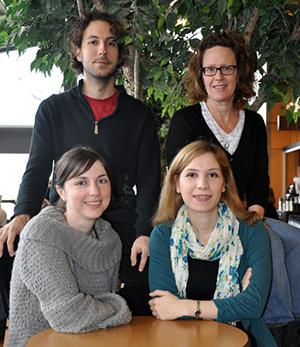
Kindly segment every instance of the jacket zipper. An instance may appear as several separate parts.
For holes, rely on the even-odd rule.
[[[95,121],[94,128],[94,134],[97,134],[95,135],[99,134],[99,130],[98,123],[99,122]]]

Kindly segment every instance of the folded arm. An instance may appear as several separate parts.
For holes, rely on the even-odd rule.
[[[39,300],[42,312],[52,328],[57,331],[66,332],[84,332],[115,325],[124,324],[130,321],[131,315],[125,302],[119,295],[112,293],[99,293],[92,296],[86,293],[81,292],[77,281],[69,264],[69,260],[64,252],[55,247],[28,240],[22,247],[22,263],[21,276],[24,283],[34,294]]]
[[[243,274],[243,291],[235,297],[200,302],[201,318],[206,319],[215,319],[224,322],[260,317],[266,302],[270,286],[271,274],[270,254],[269,241],[267,233],[264,229],[261,222],[258,227],[249,238],[247,245],[247,249],[244,249],[244,255],[246,259],[247,268],[252,268]],[[169,244],[170,232],[156,227],[151,234],[150,245],[150,251],[149,284],[152,298],[149,303],[153,313],[160,319],[175,319],[184,316],[194,316],[197,305],[197,300],[178,299],[178,294],[170,259]],[[251,271],[251,281],[249,282],[249,271]]]

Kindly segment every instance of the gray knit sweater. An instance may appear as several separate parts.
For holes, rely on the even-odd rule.
[[[67,224],[61,211],[51,205],[43,210],[27,224],[22,233],[14,263],[11,283],[9,324],[8,335],[8,347],[24,347],[29,337],[50,327],[59,332],[80,333],[127,323],[131,320],[131,314],[124,299],[113,292],[117,289],[119,264],[121,255],[121,243],[119,238],[108,222],[101,219],[97,220],[95,227],[97,238],[90,237],[72,228]]]

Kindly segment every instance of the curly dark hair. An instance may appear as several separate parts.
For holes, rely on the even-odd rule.
[[[70,46],[69,48],[71,56],[72,66],[75,71],[79,74],[83,72],[83,67],[82,63],[77,60],[76,55],[76,50],[81,47],[84,32],[91,22],[99,20],[106,22],[110,25],[112,34],[115,35],[118,44],[119,54],[119,62],[117,68],[121,67],[123,63],[123,54],[124,46],[122,38],[125,34],[125,31],[121,22],[111,15],[107,13],[102,12],[95,10],[85,14],[83,18],[79,19],[75,22],[74,26],[69,35],[69,42]]]
[[[254,81],[254,75],[257,65],[256,55],[245,42],[242,36],[232,31],[221,31],[217,33],[214,32],[202,39],[192,55],[188,64],[188,70],[184,78],[188,97],[192,103],[196,103],[200,101],[207,101],[207,95],[202,76],[202,63],[205,50],[218,46],[228,47],[234,52],[237,63],[238,78],[237,85],[233,102],[233,106],[236,110],[242,108],[249,98],[253,97],[255,94],[253,85]]]

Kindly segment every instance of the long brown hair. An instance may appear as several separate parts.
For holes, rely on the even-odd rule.
[[[243,37],[232,31],[223,31],[218,33],[213,33],[202,39],[192,55],[188,64],[188,70],[184,78],[187,92],[189,98],[192,103],[196,103],[200,101],[206,101],[208,96],[203,82],[202,71],[203,66],[202,64],[205,51],[216,46],[221,46],[229,48],[232,50],[236,58],[238,75],[237,85],[233,102],[233,107],[240,110],[247,100],[255,95],[253,84],[254,82],[254,75],[256,68],[256,56],[249,46],[245,44]]]
[[[164,182],[159,201],[159,205],[153,220],[153,224],[158,224],[170,221],[174,221],[179,210],[183,203],[181,195],[176,192],[176,179],[191,161],[200,156],[206,153],[212,153],[219,165],[224,178],[225,190],[221,196],[221,201],[225,202],[228,206],[239,219],[243,220],[248,224],[252,224],[259,219],[258,215],[254,212],[250,212],[245,209],[239,197],[229,161],[225,152],[218,146],[207,141],[199,140],[187,145],[180,150],[173,160],[169,168],[165,177]]]

